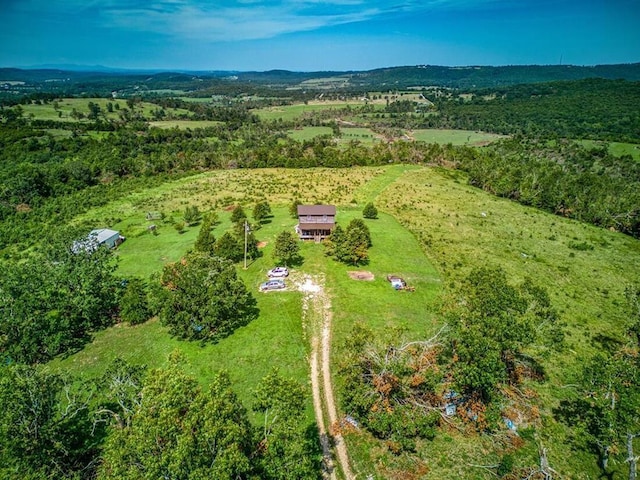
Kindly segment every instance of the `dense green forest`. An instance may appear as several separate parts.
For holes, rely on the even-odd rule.
[[[126,318],[134,325],[156,315],[172,337],[204,343],[218,343],[259,316],[254,296],[238,276],[234,264],[242,258],[242,239],[247,237],[246,215],[234,209],[229,229],[216,240],[211,232],[219,220],[187,205],[183,222],[172,220],[177,230],[203,222],[195,249],[148,281],[119,275],[113,256],[105,249],[81,249],[75,243],[91,225],[70,223],[79,215],[128,194],[205,171],[284,167],[292,169],[403,165],[435,166],[453,176],[463,173],[471,186],[531,207],[640,239],[640,160],[610,152],[607,142],[624,142],[637,149],[640,142],[640,90],[636,66],[594,67],[590,73],[573,68],[421,69],[350,73],[353,88],[342,103],[325,110],[312,108],[293,119],[263,119],[259,110],[317,98],[318,90],[292,94],[280,86],[319,77],[282,72],[236,75],[245,83],[233,84],[225,72],[214,75],[200,93],[222,97],[197,103],[192,98],[130,88],[140,78],[119,74],[74,74],[68,85],[45,91],[34,85],[55,72],[31,73],[32,85],[3,96],[0,114],[0,260],[5,273],[0,279],[0,414],[0,477],[14,478],[320,478],[321,449],[314,426],[307,423],[304,387],[275,370],[256,384],[251,405],[241,403],[224,372],[205,387],[189,374],[178,352],[170,355],[167,368],[151,369],[116,359],[101,378],[75,378],[50,371],[47,362],[78,352],[99,332]],[[376,350],[371,333],[357,325],[340,368],[344,408],[395,454],[415,451],[417,443],[433,439],[444,420],[436,410],[444,381],[458,393],[476,432],[493,432],[503,420],[496,406],[505,385],[522,395],[525,380],[544,377],[531,349],[542,359],[563,348],[563,328],[546,289],[536,281],[510,282],[503,269],[476,268],[446,293],[457,300],[444,308],[450,330],[445,338]],[[633,460],[633,441],[638,435],[638,288],[630,286],[627,295],[630,322],[616,347],[584,363],[577,398],[564,398],[555,413],[567,425],[579,424],[581,443],[597,454],[603,470],[625,444]],[[326,254],[348,264],[367,265],[369,247],[376,245],[362,219],[356,219],[328,239]],[[408,131],[436,128],[478,130],[505,135],[489,145],[451,145],[409,140]],[[442,88],[399,92],[364,103],[349,105],[348,100],[364,94],[381,97],[387,80],[401,74],[407,87],[438,75]],[[191,88],[190,74],[157,74],[152,89]],[[75,108],[67,117],[59,106],[64,94],[86,93],[86,112]],[[367,128],[382,138],[369,144],[346,137],[352,127]],[[331,132],[296,141],[289,132],[327,126]],[[256,235],[271,211],[265,199],[252,224]],[[167,119],[208,124],[184,128],[153,125]],[[252,259],[260,256],[253,231],[248,245]],[[495,471],[510,474],[508,451]],[[593,244],[577,241],[569,247],[576,251],[594,249]],[[343,238],[358,237],[357,248],[348,249]],[[50,107],[59,114],[38,116],[39,108]],[[22,72],[3,72],[3,79],[21,78]],[[250,421],[256,414],[265,424],[259,429]],[[616,398],[618,408],[608,407],[607,398]],[[583,139],[603,142],[585,147]],[[422,100],[407,99],[418,91]],[[615,79],[622,71],[630,80]],[[574,80],[597,75],[608,78]]]

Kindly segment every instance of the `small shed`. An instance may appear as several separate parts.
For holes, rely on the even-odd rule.
[[[97,243],[97,245],[105,245],[110,248],[114,248],[122,243],[126,239],[119,232],[111,229],[104,228],[102,229],[98,229],[92,230],[89,234],[89,239],[93,242]]]

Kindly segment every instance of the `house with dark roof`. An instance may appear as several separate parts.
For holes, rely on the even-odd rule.
[[[311,240],[320,241],[330,235],[335,227],[336,207],[332,205],[300,205],[297,207],[298,221],[298,225],[296,225],[296,232],[301,240]]]

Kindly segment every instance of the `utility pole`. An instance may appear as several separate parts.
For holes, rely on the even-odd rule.
[[[247,268],[247,242],[248,232],[250,231],[249,226],[246,220],[244,222],[244,270],[248,269]]]

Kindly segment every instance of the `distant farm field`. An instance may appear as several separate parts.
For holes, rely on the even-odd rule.
[[[214,126],[222,124],[223,122],[216,121],[202,120],[165,120],[161,121],[153,121],[149,122],[149,126],[165,129],[177,128],[180,129],[188,129],[205,128]]]
[[[331,127],[323,126],[312,126],[310,127],[305,127],[287,132],[289,137],[295,140],[300,142],[312,139],[319,136],[324,135],[333,135],[333,130]]]
[[[65,98],[41,104],[33,103],[21,106],[24,112],[24,117],[31,117],[36,120],[73,121],[90,121],[86,118],[78,120],[74,118],[74,111],[86,117],[90,113],[89,104],[90,102],[100,107],[100,115],[107,119],[118,120],[121,111],[129,108],[125,99],[83,98]],[[162,109],[157,105],[146,102],[137,102],[134,107],[134,110],[146,117],[151,118],[154,111]],[[192,115],[188,110],[176,108],[165,109],[165,114],[182,115]],[[112,110],[110,113],[107,106],[112,104]]]
[[[440,129],[420,129],[408,132],[409,137],[417,141],[422,141],[427,143],[431,143],[459,145],[466,145],[475,146],[485,145],[504,137],[505,136],[490,133],[464,130]]]
[[[640,160],[640,145],[638,144],[615,142],[604,142],[589,140],[580,140],[578,143],[588,148],[602,147],[603,145],[607,145],[609,153],[618,157],[626,155],[629,155],[636,160]]]

